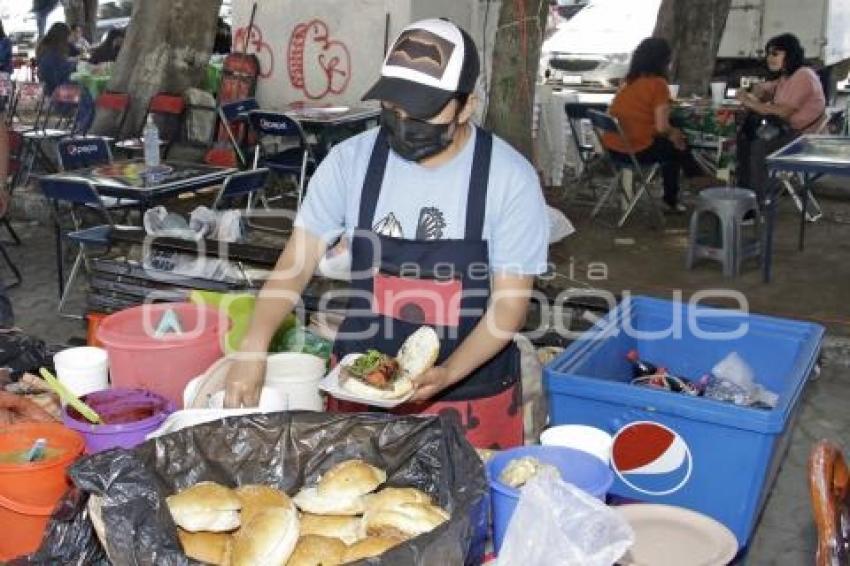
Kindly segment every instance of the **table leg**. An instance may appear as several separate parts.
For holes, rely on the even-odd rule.
[[[810,179],[808,175],[803,175],[802,192],[801,215],[799,234],[798,250],[803,251],[804,247],[804,243],[806,219],[809,196]]]
[[[765,227],[765,231],[762,248],[763,278],[764,283],[769,283],[771,276],[772,246],[774,224],[775,220],[776,206],[779,194],[777,188],[779,185],[776,174],[772,172],[764,206],[766,219]]]

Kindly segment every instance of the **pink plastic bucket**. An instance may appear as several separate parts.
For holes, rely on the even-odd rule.
[[[103,319],[97,331],[97,337],[108,351],[112,387],[132,389],[138,388],[160,394],[173,403],[175,407],[182,408],[182,398],[185,385],[193,378],[203,373],[214,362],[222,356],[221,342],[231,323],[227,315],[215,308],[187,303],[161,303],[141,305],[115,313]],[[181,334],[167,333],[160,337],[155,336],[155,332],[163,316],[170,309],[175,312],[183,330]]]
[[[132,448],[144,442],[147,434],[157,429],[174,410],[173,404],[161,395],[139,389],[110,389],[90,393],[82,399],[101,416],[104,422],[100,424],[93,424],[68,405],[63,410],[63,423],[69,428],[82,434],[86,444],[86,452],[90,454],[116,447]]]

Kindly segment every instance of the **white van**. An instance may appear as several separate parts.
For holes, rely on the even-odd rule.
[[[592,0],[571,19],[561,24],[553,35],[544,42],[541,51],[541,79],[561,84],[609,89],[616,87],[627,72],[631,54],[639,42],[653,33],[661,0]]]

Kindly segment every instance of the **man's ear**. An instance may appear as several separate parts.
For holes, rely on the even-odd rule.
[[[467,123],[471,118],[478,104],[478,97],[473,93],[468,96],[467,100],[465,105],[458,115],[458,123],[463,124]]]

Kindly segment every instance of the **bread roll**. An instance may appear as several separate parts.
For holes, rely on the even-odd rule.
[[[340,539],[316,535],[303,535],[299,540],[286,566],[336,566],[342,564],[347,547]]]
[[[412,503],[404,503],[394,507],[379,509],[375,512],[364,516],[364,520],[366,531],[369,536],[386,536],[406,539],[414,537],[432,530],[449,519],[449,515],[439,507],[430,504]]]
[[[294,497],[293,500],[300,510],[306,513],[321,515],[343,515],[350,516],[362,514],[364,510],[363,502],[361,496],[345,498],[337,496],[332,494],[324,497],[320,495],[316,487],[302,488]]]
[[[370,385],[358,379],[354,378],[346,379],[343,383],[343,388],[360,398],[369,399],[384,399],[388,400],[404,398],[413,389],[414,385],[410,379],[402,375],[394,380],[392,389],[381,389]]]
[[[293,508],[293,502],[284,492],[273,487],[265,485],[247,485],[236,488],[235,492],[241,503],[241,523],[247,523],[257,513],[265,509],[276,507],[281,507],[291,509]]]
[[[220,566],[229,566],[232,536],[227,533],[200,532],[194,533],[178,528],[178,536],[184,552],[187,557],[209,564]]]
[[[407,487],[402,488],[392,487],[387,487],[376,493],[364,497],[364,505],[365,513],[373,513],[380,509],[387,508],[392,508],[405,503],[420,503],[429,504],[432,502],[429,495],[415,488]]]
[[[397,354],[396,358],[401,368],[402,376],[408,379],[414,379],[432,367],[436,362],[439,354],[440,340],[435,330],[429,326],[422,326],[410,335],[402,345]]]
[[[239,527],[240,523],[239,511],[241,507],[240,501],[232,489],[212,482],[201,482],[195,485],[167,498],[166,501],[175,523],[182,528],[190,532],[205,531],[218,532],[229,531]]]
[[[345,564],[346,563],[380,555],[402,542],[400,539],[388,537],[368,537],[348,547],[343,558]]]
[[[335,496],[343,498],[349,498],[361,496],[372,492],[386,480],[386,472],[359,459],[354,459],[341,462],[330,469],[322,476],[317,485],[317,489],[320,496]]]
[[[320,535],[326,537],[341,539],[345,544],[353,544],[365,536],[361,519],[356,516],[328,515],[318,515],[306,513],[300,517],[300,532],[302,536],[311,535]]]
[[[250,521],[245,523],[238,533],[233,537],[231,566],[252,566],[257,565],[270,566],[285,565],[293,551],[299,536],[299,523],[297,514],[293,508],[273,507],[261,511],[254,515]]]

